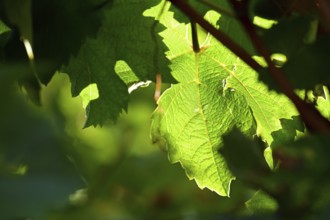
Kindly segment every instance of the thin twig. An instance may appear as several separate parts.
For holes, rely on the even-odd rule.
[[[155,102],[157,103],[159,99],[161,94],[162,80],[161,74],[157,74],[156,76],[156,80],[154,98]]]
[[[195,22],[191,20],[190,22],[191,26],[192,41],[193,45],[193,50],[195,53],[199,53],[200,51],[200,47],[199,45],[197,31],[196,22]]]

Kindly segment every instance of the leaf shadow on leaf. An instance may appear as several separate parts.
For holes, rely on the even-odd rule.
[[[282,129],[272,132],[272,134],[271,134],[274,140],[271,144],[271,147],[286,143],[287,142],[292,142],[294,141],[296,136],[297,136],[297,131],[304,132],[305,127],[304,126],[299,116],[292,116],[291,119],[284,119],[286,118],[279,119],[282,127]]]
[[[230,132],[223,136],[224,146],[218,151],[225,159],[227,163],[229,168],[237,178],[251,182],[255,182],[261,177],[269,174],[270,170],[263,155],[263,151],[265,147],[263,142],[259,138],[253,141],[241,133],[241,131],[235,128]]]

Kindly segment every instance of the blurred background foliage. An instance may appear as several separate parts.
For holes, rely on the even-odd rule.
[[[116,125],[108,124],[103,127],[90,127],[82,130],[85,120],[85,111],[80,97],[72,98],[70,94],[70,83],[67,75],[60,73],[55,74],[48,86],[42,88],[41,97],[42,107],[36,106],[26,99],[24,92],[13,81],[13,77],[5,73],[0,75],[2,103],[0,111],[1,122],[0,127],[0,167],[1,171],[0,192],[0,219],[7,219],[194,219],[211,219],[235,213],[240,214],[249,213],[244,204],[255,192],[247,189],[239,182],[234,181],[231,198],[223,198],[208,190],[200,190],[194,182],[188,180],[180,165],[173,165],[168,162],[166,153],[161,150],[164,146],[152,143],[150,137],[151,114],[156,105],[153,98],[154,88],[153,84],[146,88],[139,88],[130,95],[129,114],[122,114]]]
[[[37,1],[33,1],[36,17],[26,13],[16,24],[21,31],[21,36],[31,40],[30,31],[32,27],[29,19],[33,18],[38,35],[34,35],[34,51],[43,59],[33,64],[28,58],[17,29],[10,29],[0,21],[0,95],[1,99],[0,118],[0,219],[8,220],[47,219],[51,220],[68,219],[97,219],[233,219],[237,218],[268,219],[280,219],[277,207],[291,214],[304,214],[306,201],[313,218],[314,212],[322,212],[316,219],[329,219],[329,164],[327,147],[329,142],[329,138],[309,136],[296,143],[278,144],[278,152],[284,154],[288,166],[273,174],[260,175],[253,166],[258,165],[260,154],[258,142],[250,142],[243,136],[234,132],[227,136],[224,153],[228,155],[227,162],[238,179],[232,183],[230,198],[225,198],[207,190],[200,190],[193,181],[189,181],[180,165],[173,165],[168,162],[164,144],[160,142],[152,143],[150,136],[151,115],[156,106],[153,98],[155,85],[135,90],[129,97],[128,113],[122,114],[116,124],[108,123],[101,127],[90,127],[83,129],[86,117],[81,97],[71,98],[69,77],[61,72],[53,75],[54,71],[67,62],[71,54],[75,54],[86,36],[93,37],[100,24],[100,16],[91,12],[91,22],[85,22],[85,7],[98,6],[99,0],[73,1],[69,4],[65,1]],[[296,49],[305,42],[297,41],[310,25],[310,19],[304,20],[301,16],[280,20],[272,7],[264,7],[264,1],[255,0],[256,9],[267,9],[260,11],[256,10],[261,17],[276,19],[281,23],[268,31],[264,30],[262,36],[272,53],[285,53],[288,57],[301,51]],[[313,85],[322,82],[328,82],[327,65],[329,45],[327,27],[321,26],[321,34],[327,37],[317,41],[313,46],[309,45],[302,47],[304,56],[287,62],[283,68],[293,73],[292,66],[296,66],[301,80],[292,75],[297,88]],[[324,94],[311,97],[325,117],[329,118],[329,94],[328,87],[317,86],[324,89]],[[16,15],[12,18],[8,17],[6,22],[3,3],[21,4],[19,0],[0,0],[0,18],[8,24],[15,23]],[[40,72],[49,73],[40,75],[40,80],[48,86],[42,86],[34,74],[34,67]],[[269,191],[265,193],[248,188],[252,183]],[[282,189],[282,182],[289,186],[286,190],[269,194],[278,186]],[[301,59],[311,65],[313,71],[300,65]],[[43,8],[56,11],[44,20],[47,13]],[[259,152],[246,158],[248,146],[251,152]],[[220,22],[224,27],[230,27],[225,21],[223,16]],[[230,35],[241,36],[239,28]],[[255,215],[249,217],[249,209],[262,216]],[[282,120],[282,127],[288,126],[288,120]],[[280,129],[271,135],[284,135]],[[282,38],[289,40],[282,48]],[[251,179],[251,170],[257,172]],[[75,11],[75,4],[82,7]],[[63,10],[62,5],[66,5],[68,10]],[[198,8],[203,12],[205,8]]]

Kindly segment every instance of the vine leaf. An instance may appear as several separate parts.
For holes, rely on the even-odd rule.
[[[88,107],[87,116],[86,127],[93,125],[102,125],[108,118],[115,122],[122,110],[127,110],[128,98],[127,86],[116,72],[115,67],[117,61],[125,62],[140,80],[155,79],[156,73],[161,73],[165,82],[176,82],[171,76],[168,65],[169,63],[164,54],[164,49],[165,45],[161,42],[161,38],[157,33],[162,30],[161,25],[156,25],[154,19],[142,15],[145,10],[160,2],[157,0],[152,1],[142,0],[132,0],[128,1],[114,0],[105,12],[105,19],[97,35],[96,39],[88,39],[82,47],[77,57],[71,59],[70,64],[63,70],[69,74],[72,84],[72,95],[77,96],[86,87],[94,82],[97,86],[99,98],[91,101]],[[126,16],[129,10],[131,16]]]
[[[226,91],[221,92],[221,74],[214,72],[212,78],[208,79],[202,69],[194,79],[181,82],[165,92],[161,97],[159,101],[159,105],[154,115],[153,125],[158,127],[160,135],[165,137],[168,144],[168,151],[171,162],[180,162],[185,169],[189,178],[194,178],[201,189],[206,187],[224,196],[229,194],[229,185],[233,177],[227,168],[223,159],[217,152],[222,142],[220,136],[224,134],[235,125],[237,125],[246,132],[251,134],[254,126],[254,121],[245,99],[234,92]],[[181,58],[185,60],[186,65],[190,65],[194,63],[194,54],[189,54]],[[197,65],[201,69],[206,68],[205,62],[200,61]],[[180,72],[185,75],[194,74],[194,71],[189,70]],[[220,82],[218,86],[213,86],[216,81]],[[203,55],[195,58],[201,60]]]
[[[201,52],[197,54],[193,52],[191,40],[186,36],[189,36],[189,26],[175,22],[172,22],[168,29],[160,34],[164,37],[165,44],[170,48],[167,54],[171,62],[172,75],[180,82],[163,93],[158,102],[158,108],[154,111],[152,130],[154,140],[165,139],[167,143],[167,149],[171,163],[180,162],[190,179],[195,179],[200,188],[206,187],[224,196],[229,195],[231,181],[235,178],[228,169],[224,159],[217,151],[223,146],[222,136],[228,132],[235,126],[249,138],[256,133],[269,144],[273,142],[272,132],[281,128],[280,118],[289,118],[297,114],[287,98],[278,94],[269,92],[266,86],[257,81],[257,74],[223,46],[207,34],[201,45]],[[215,12],[210,12],[206,16],[213,24],[219,17]],[[284,105],[289,107],[283,109]]]
[[[246,207],[251,211],[256,214],[267,214],[275,212],[278,208],[278,205],[276,201],[271,197],[262,191],[260,190],[254,194],[252,198],[245,203]]]
[[[177,24],[173,24],[173,26],[161,34],[165,37],[165,42],[170,49],[168,53],[169,57],[172,61],[171,67],[173,76],[181,83],[171,86],[161,97],[158,103],[158,107],[153,116],[153,132],[154,138],[158,138],[157,136],[165,137],[168,145],[168,151],[171,162],[180,162],[186,171],[187,174],[190,179],[195,179],[200,188],[206,187],[216,192],[220,195],[225,196],[229,195],[230,182],[234,177],[225,165],[225,161],[217,151],[222,144],[221,136],[227,132],[235,125],[247,134],[252,135],[255,131],[255,123],[245,98],[234,91],[230,90],[225,90],[223,86],[223,80],[228,76],[227,69],[212,61],[209,57],[218,56],[230,58],[224,53],[203,48],[201,53],[197,54],[193,53],[192,46],[188,41],[186,33],[189,25]],[[210,37],[206,37],[204,46],[211,47],[215,42],[209,41]],[[230,63],[227,68],[232,68]],[[177,42],[181,42],[179,46]]]

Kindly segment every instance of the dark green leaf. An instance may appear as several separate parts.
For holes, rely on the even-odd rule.
[[[64,69],[70,76],[72,84],[72,92],[75,97],[86,87],[90,84],[96,83],[98,88],[99,98],[90,102],[87,115],[86,127],[93,125],[102,125],[108,119],[115,121],[122,110],[127,110],[128,96],[127,86],[118,75],[115,71],[115,65],[117,61],[125,61],[139,79],[144,80],[148,79],[155,80],[157,72],[163,75],[163,81],[168,82],[175,82],[169,73],[168,62],[164,54],[164,46],[158,33],[162,28],[152,18],[142,16],[143,12],[158,2],[157,0],[153,1],[140,0],[122,1],[117,0],[112,2],[111,8],[105,11],[105,19],[99,32],[96,39],[88,39],[81,49],[77,57],[72,59],[67,68]],[[130,11],[130,16],[126,16],[126,11]]]
[[[327,73],[329,69],[328,64],[330,58],[330,54],[327,52],[330,51],[330,37],[320,37],[316,42],[310,45],[305,45],[298,50],[296,56],[288,60],[283,69],[289,81],[293,84],[295,88],[312,89],[318,84],[323,84],[328,85],[330,82],[330,77]]]

